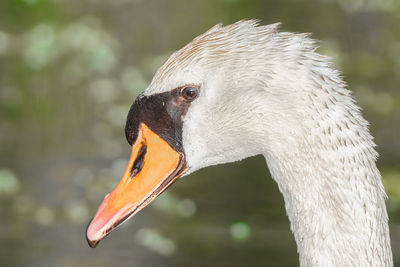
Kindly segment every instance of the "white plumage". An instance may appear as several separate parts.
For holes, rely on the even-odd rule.
[[[183,128],[183,144],[187,162],[191,172],[206,166],[234,161],[258,154],[264,154],[270,171],[284,197],[286,209],[297,244],[301,266],[393,266],[384,191],[379,171],[374,163],[377,157],[367,123],[361,116],[360,109],[355,103],[340,76],[339,72],[331,67],[330,59],[315,52],[316,43],[305,34],[278,32],[278,24],[259,26],[256,20],[248,20],[227,26],[217,25],[172,55],[156,74],[151,84],[144,92],[149,95],[162,92],[187,84],[200,84],[200,96],[192,104],[185,118]]]

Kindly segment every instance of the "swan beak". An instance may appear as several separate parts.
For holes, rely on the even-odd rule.
[[[147,205],[186,172],[186,167],[183,153],[177,152],[164,140],[152,131],[143,123],[141,123],[139,129],[137,140],[132,146],[132,152],[126,169],[121,180],[111,193],[106,196],[100,206],[95,216],[88,226],[86,233],[86,238],[89,246],[93,248],[107,235],[115,228],[124,222]]]

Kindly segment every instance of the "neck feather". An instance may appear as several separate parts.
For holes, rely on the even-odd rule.
[[[286,209],[297,244],[301,266],[392,266],[392,257],[385,200],[386,197],[379,172],[375,163],[377,155],[374,149],[374,144],[368,130],[367,125],[342,82],[319,74],[319,79],[311,82],[305,90],[307,104],[296,121],[292,125],[295,130],[289,131],[285,129],[280,133],[276,133],[280,140],[265,146],[264,154],[271,173],[278,184],[284,197]]]

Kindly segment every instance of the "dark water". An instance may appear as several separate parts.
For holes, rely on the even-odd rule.
[[[314,37],[322,40],[320,51],[333,57],[368,120],[381,156],[378,162],[389,195],[388,208],[390,217],[392,243],[395,260],[400,263],[400,142],[398,136],[400,129],[400,27],[400,3],[396,1],[343,1],[339,0],[299,1],[227,1],[128,1],[7,0],[0,3],[0,265],[6,266],[152,266],[297,266],[298,260],[295,243],[290,231],[282,197],[270,176],[263,158],[259,156],[237,163],[207,168],[180,180],[151,205],[115,231],[95,249],[88,248],[84,235],[86,226],[105,194],[110,191],[122,175],[130,150],[123,133],[125,117],[134,98],[146,87],[155,71],[170,53],[218,22],[227,24],[243,18],[260,18],[264,24],[282,21],[283,30],[314,33]]]

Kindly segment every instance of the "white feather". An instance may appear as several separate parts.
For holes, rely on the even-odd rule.
[[[297,244],[301,266],[393,266],[384,191],[379,171],[374,163],[377,157],[367,123],[361,116],[360,109],[355,103],[337,71],[331,67],[330,59],[316,53],[316,43],[305,34],[296,34],[277,31],[279,24],[258,27],[258,21],[250,20],[223,27],[217,25],[172,55],[155,75],[151,84],[145,91],[147,95],[167,91],[186,84],[200,84],[200,96],[192,104],[184,120],[183,141],[186,159],[191,172],[206,166],[234,161],[258,154],[264,154],[271,173],[284,197],[286,209]]]

